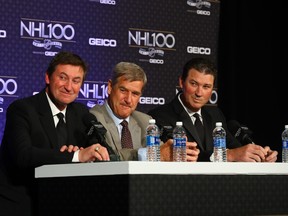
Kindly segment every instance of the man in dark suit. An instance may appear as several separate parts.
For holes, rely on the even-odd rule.
[[[227,161],[234,161],[259,162],[263,161],[270,162],[276,162],[278,151],[272,151],[268,146],[264,147],[252,143],[242,146],[234,136],[228,131],[225,117],[219,108],[215,106],[205,106],[211,97],[217,72],[216,68],[209,59],[201,58],[194,58],[187,62],[184,66],[182,75],[179,78],[179,84],[182,89],[170,103],[160,106],[148,112],[152,117],[156,119],[157,124],[164,126],[170,126],[175,127],[176,121],[182,121],[187,134],[188,141],[195,142],[197,143],[201,153],[198,156],[198,161],[210,161],[213,150],[213,143],[212,132],[215,127],[215,122],[222,122],[223,126],[227,133],[226,142],[228,150],[227,151]],[[193,114],[198,113],[204,130],[203,140],[201,139],[194,124],[196,119]],[[164,142],[167,138],[162,136],[161,138]]]
[[[0,152],[0,215],[32,215],[36,205],[33,199],[35,191],[34,172],[35,167],[47,164],[55,164],[77,162],[86,162],[98,160],[109,160],[109,156],[107,150],[98,143],[88,146],[88,137],[86,134],[86,128],[82,120],[83,116],[90,112],[84,104],[73,102],[77,97],[84,80],[87,70],[86,64],[78,55],[68,52],[59,52],[51,61],[46,72],[45,77],[46,87],[38,94],[22,99],[17,100],[10,104],[7,110],[6,117],[6,124]],[[64,129],[60,136],[65,135],[64,140],[64,144],[58,143],[56,126],[60,120],[57,115],[60,111],[64,117]]]

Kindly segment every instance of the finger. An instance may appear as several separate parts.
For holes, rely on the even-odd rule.
[[[265,158],[264,156],[264,159],[262,158],[258,155],[254,154],[254,156],[253,154],[251,158],[256,162],[260,162],[264,160]]]
[[[69,145],[67,149],[68,152],[72,152],[74,147],[73,145]]]
[[[96,145],[96,147],[94,149],[96,158],[101,161],[103,160],[100,152],[100,145]]]
[[[110,159],[107,149],[99,144],[99,145],[96,146],[95,149],[96,154],[98,159],[102,161],[102,160],[107,161],[111,160]]]
[[[80,149],[79,148],[78,146],[74,146],[72,150],[73,150],[74,153],[76,151]]]
[[[269,154],[268,155],[265,159],[265,161],[270,162],[275,162],[277,159],[278,152],[276,151],[271,151],[267,153]]]
[[[67,150],[69,148],[65,145],[64,145],[60,148],[60,152],[63,152]]]
[[[186,146],[190,148],[194,148],[194,150],[197,146],[197,143],[195,142],[188,142],[187,141]]]

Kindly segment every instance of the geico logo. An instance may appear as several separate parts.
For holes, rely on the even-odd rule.
[[[112,39],[108,39],[94,38],[89,38],[89,43],[90,45],[101,46],[112,47],[116,47],[117,45],[117,44],[116,40]]]
[[[100,3],[105,4],[116,5],[116,2],[111,0],[100,0]]]
[[[168,34],[166,35],[162,33],[154,33],[150,34],[150,32],[144,32],[136,31],[134,36],[131,31],[129,31],[128,36],[128,41],[129,45],[131,45],[131,41],[134,41],[134,43],[140,46],[140,45],[152,47],[158,47],[162,48],[164,47],[173,48],[175,44],[175,38],[172,34]]]
[[[164,60],[160,59],[149,59],[149,63],[158,64],[164,64]]]
[[[0,108],[0,113],[4,112],[3,108]]]
[[[210,11],[201,10],[197,10],[197,14],[210,16]]]
[[[29,36],[33,37],[50,38],[61,39],[65,38],[66,40],[70,40],[74,38],[75,32],[73,26],[69,25],[61,26],[63,25],[59,24],[51,23],[47,25],[46,23],[28,22],[26,26],[21,20],[20,31],[21,36],[24,36],[24,32],[26,32]]]
[[[190,53],[199,54],[210,55],[211,53],[211,49],[209,48],[200,47],[196,47],[188,46],[187,48],[187,52]]]
[[[55,56],[58,52],[45,51],[45,56]]]
[[[1,78],[0,79],[0,94],[1,94],[5,93],[10,95],[14,94],[17,90],[17,84],[15,80],[14,79],[10,79],[4,80]]]
[[[150,97],[140,97],[140,104],[153,104],[157,105],[157,104],[161,105],[165,104],[165,100],[164,98]]]
[[[216,91],[214,90],[213,89],[211,97],[209,101],[211,104],[216,104],[218,100],[218,95]]]
[[[0,38],[6,38],[6,31],[4,30],[0,30]]]

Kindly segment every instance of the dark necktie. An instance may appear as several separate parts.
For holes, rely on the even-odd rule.
[[[133,146],[131,134],[128,127],[128,122],[125,120],[124,119],[121,123],[122,127],[123,126],[121,134],[121,142],[122,148],[129,148],[133,149]]]
[[[201,141],[201,143],[204,143],[204,127],[200,119],[200,117],[198,113],[196,113],[193,115],[196,119],[194,124],[197,130],[198,135]]]
[[[59,121],[56,127],[57,130],[58,144],[59,147],[63,147],[62,146],[67,144],[67,130],[66,125],[64,121],[64,114],[60,112],[57,115],[57,116],[59,119]]]

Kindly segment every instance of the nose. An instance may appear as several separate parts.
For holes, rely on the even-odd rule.
[[[131,103],[132,97],[132,93],[133,92],[127,91],[125,98],[126,103]]]
[[[72,89],[72,80],[68,79],[65,84],[65,89],[69,91]]]
[[[196,93],[197,96],[201,96],[202,94],[202,90],[200,86],[198,86],[195,93]]]

